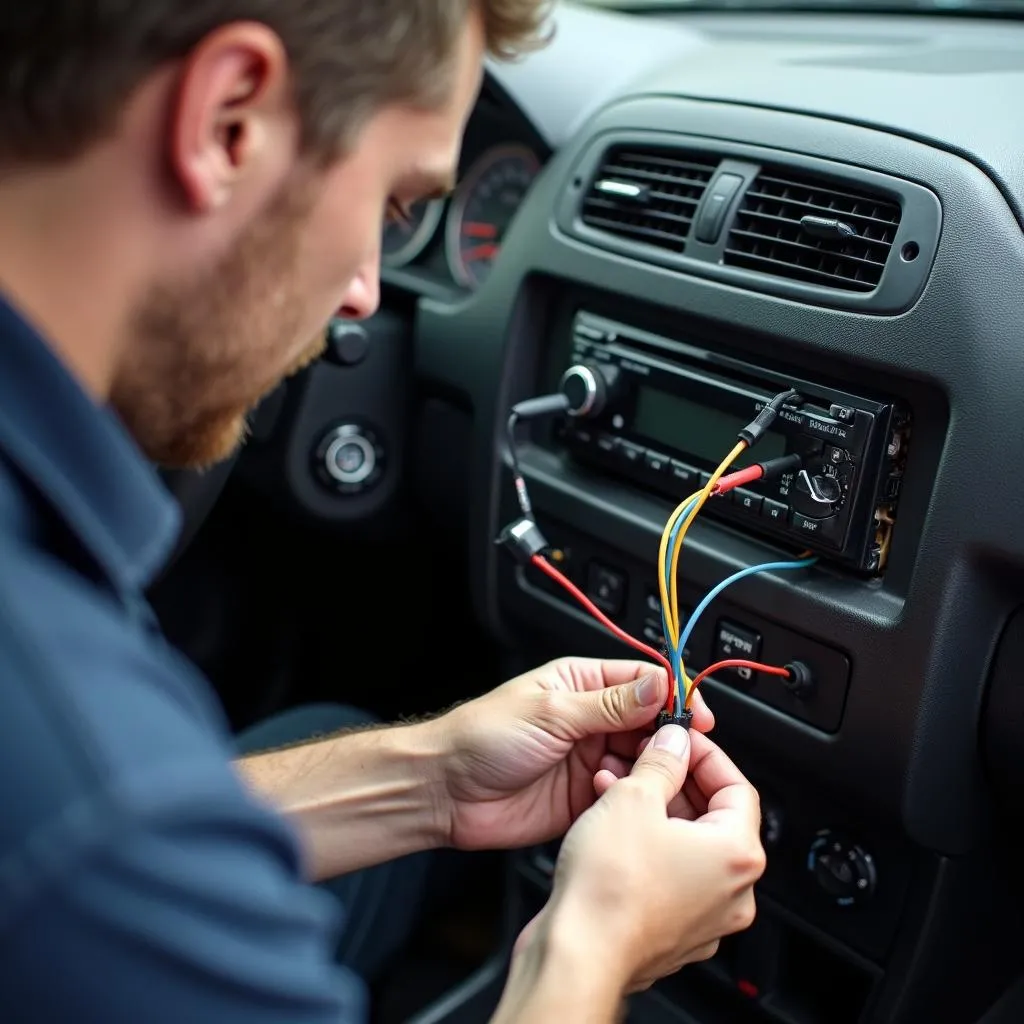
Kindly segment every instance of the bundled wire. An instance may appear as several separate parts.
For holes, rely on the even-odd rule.
[[[701,615],[716,597],[735,582],[758,573],[806,568],[818,560],[807,556],[793,561],[773,561],[741,570],[720,583],[705,596],[683,627],[678,608],[679,558],[687,531],[709,499],[733,489],[793,469],[800,464],[797,456],[786,456],[729,473],[730,466],[766,432],[784,403],[798,396],[794,390],[777,394],[739,434],[737,443],[721,462],[701,490],[684,499],[671,514],[660,537],[658,581],[665,641],[665,654],[631,635],[606,616],[582,590],[545,557],[549,546],[534,519],[525,481],[519,465],[515,432],[520,421],[564,411],[567,403],[563,395],[542,396],[514,406],[507,423],[507,438],[516,493],[523,517],[505,528],[495,542],[506,546],[521,563],[533,566],[571,595],[573,599],[613,636],[667,669],[670,684],[669,697],[663,714],[678,722],[691,714],[690,706],[693,694],[705,678],[727,668],[746,668],[769,675],[789,677],[790,670],[743,659],[730,659],[710,665],[691,680],[684,667],[685,647]]]
[[[683,500],[669,518],[663,531],[659,551],[659,595],[661,600],[663,628],[673,682],[666,711],[677,717],[689,709],[694,686],[686,672],[684,662],[686,643],[697,620],[694,616],[682,632],[678,604],[678,563],[686,533],[710,497],[764,477],[769,472],[764,465],[752,466],[725,477],[726,473],[735,461],[760,438],[772,423],[785,402],[797,397],[797,392],[790,390],[777,395],[768,402],[751,423],[740,432],[737,443],[712,474],[702,490]],[[782,567],[784,563],[768,563],[744,571],[745,576]],[[737,576],[720,585],[702,603],[701,611],[727,586],[741,577]]]

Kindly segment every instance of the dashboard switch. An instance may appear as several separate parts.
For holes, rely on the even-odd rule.
[[[877,874],[873,857],[859,846],[849,842],[827,829],[818,832],[808,854],[807,869],[822,893],[838,906],[847,907],[866,901],[873,895],[877,884]]]
[[[702,242],[713,244],[718,241],[726,215],[733,199],[743,183],[743,178],[734,174],[721,174],[710,187],[702,204],[695,231],[697,239]]]
[[[612,617],[622,613],[625,603],[627,582],[625,574],[595,561],[589,564],[587,580],[587,595],[601,611]]]
[[[715,639],[714,661],[738,659],[757,661],[760,657],[762,639],[761,635],[755,631],[729,621],[724,620],[718,623]],[[744,685],[752,685],[756,673],[748,668],[738,668],[724,671],[718,675]]]

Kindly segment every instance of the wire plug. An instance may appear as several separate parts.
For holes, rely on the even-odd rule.
[[[505,527],[495,540],[495,545],[504,546],[513,555],[520,564],[530,564],[534,556],[542,554],[549,548],[549,544],[534,520],[523,516]]]
[[[693,711],[687,708],[683,708],[682,712],[678,715],[673,714],[663,709],[658,715],[655,721],[655,726],[656,730],[666,725],[678,725],[688,730],[691,728],[693,717]]]
[[[749,446],[753,446],[770,427],[776,418],[783,405],[800,397],[798,392],[792,388],[777,395],[771,399],[750,423],[739,432],[738,438]]]

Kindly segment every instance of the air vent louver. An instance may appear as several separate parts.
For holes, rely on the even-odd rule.
[[[630,241],[682,254],[699,203],[718,165],[717,160],[669,148],[620,145],[612,148],[605,156],[584,200],[581,212],[582,222],[592,229]]]
[[[897,203],[845,185],[834,186],[824,179],[808,177],[786,170],[763,168],[744,198],[728,236],[723,263],[770,275],[848,291],[869,292],[878,286],[900,223],[901,209]]]

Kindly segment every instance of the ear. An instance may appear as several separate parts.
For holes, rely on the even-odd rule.
[[[282,172],[281,157],[292,153],[298,141],[298,123],[291,101],[287,54],[278,36],[265,26],[252,23],[233,23],[211,33],[195,48],[184,64],[170,114],[168,145],[170,168],[190,209],[202,213],[225,206],[241,183],[266,178],[269,190]]]

